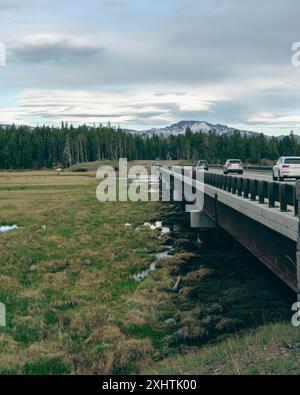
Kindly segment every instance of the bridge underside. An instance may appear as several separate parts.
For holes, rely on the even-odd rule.
[[[209,195],[205,194],[204,212],[213,219],[217,219],[218,226],[222,227],[225,230],[261,261],[292,289],[297,292],[296,242],[259,223],[228,206],[222,203],[217,201]]]

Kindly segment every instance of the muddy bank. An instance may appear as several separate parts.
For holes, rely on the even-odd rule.
[[[173,298],[173,302],[178,308],[176,314],[171,318],[173,323],[172,341],[174,345],[182,345],[189,346],[217,341],[227,335],[242,330],[254,328],[266,323],[290,320],[290,307],[294,300],[294,296],[292,292],[254,257],[245,250],[225,232],[220,232],[220,242],[218,248],[213,248],[213,233],[205,234],[190,228],[188,215],[178,206],[162,205],[161,219],[171,230],[168,244],[173,245],[175,253],[174,258],[169,258],[166,264],[174,281],[180,277],[180,284],[177,292]]]

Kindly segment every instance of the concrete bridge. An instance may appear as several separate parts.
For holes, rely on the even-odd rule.
[[[184,175],[183,169],[178,167],[174,168],[159,166],[158,170],[161,180],[170,190],[173,201],[178,201],[182,198],[174,186],[175,181],[192,187],[190,196],[185,195],[188,201],[192,201],[195,190],[204,191],[204,207],[202,211],[198,210],[191,212],[191,226],[205,229],[212,228],[217,229],[221,227],[237,240],[263,263],[293,290],[297,293],[300,302],[300,253],[299,220],[300,183],[290,182],[273,182],[269,173],[245,172],[244,176],[237,176],[223,175],[219,169],[205,172],[201,182],[196,180],[196,169],[192,168],[189,175]]]

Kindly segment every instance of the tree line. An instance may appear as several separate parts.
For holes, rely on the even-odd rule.
[[[69,167],[75,164],[100,160],[117,160],[121,157],[126,157],[130,160],[153,160],[158,158],[162,160],[181,160],[196,161],[200,159],[205,159],[212,163],[223,163],[228,158],[238,158],[245,162],[256,164],[263,164],[267,161],[274,161],[284,155],[300,155],[300,145],[292,132],[280,140],[274,137],[269,138],[262,134],[246,135],[237,131],[231,134],[219,135],[214,131],[207,133],[200,132],[194,133],[188,128],[184,135],[174,136],[156,135],[152,137],[141,135],[130,134],[110,125],[94,127],[82,126],[76,128],[63,123],[60,127],[39,126],[33,128],[26,126],[20,126],[0,127],[0,169],[30,169],[51,168],[59,164]]]

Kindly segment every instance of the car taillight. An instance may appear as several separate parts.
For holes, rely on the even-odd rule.
[[[282,168],[289,168],[291,166],[287,165],[283,165]]]

